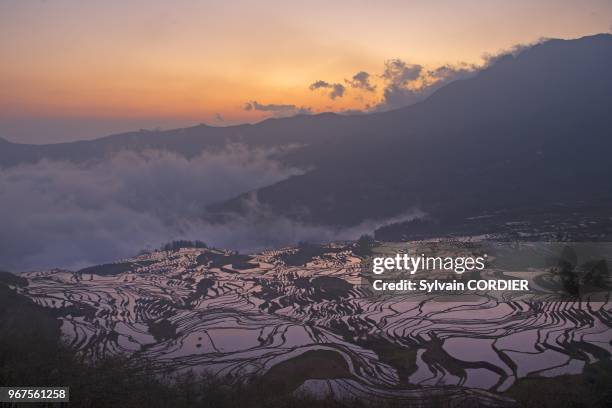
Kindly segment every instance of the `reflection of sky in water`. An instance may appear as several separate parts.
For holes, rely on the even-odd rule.
[[[137,351],[171,368],[205,370],[240,376],[249,373],[260,373],[285,360],[298,357],[308,350],[326,349],[336,352],[347,362],[353,378],[309,381],[303,387],[353,395],[384,395],[391,392],[412,399],[414,390],[403,389],[397,369],[379,355],[383,343],[395,347],[390,351],[405,358],[409,383],[430,386],[437,392],[447,392],[449,385],[505,391],[518,378],[536,374],[547,376],[579,373],[587,362],[595,362],[596,356],[581,344],[587,343],[602,355],[612,352],[612,332],[601,316],[611,310],[609,303],[561,302],[530,303],[520,300],[501,301],[497,296],[478,295],[463,302],[434,302],[424,295],[369,297],[355,288],[342,297],[321,298],[309,287],[296,288],[292,279],[331,276],[358,282],[360,269],[349,252],[334,253],[305,267],[288,267],[278,262],[280,251],[257,255],[254,260],[261,267],[244,271],[205,267],[193,264],[199,250],[190,250],[132,273],[127,280],[125,275],[88,278],[76,283],[73,274],[60,272],[27,274],[31,284],[23,291],[39,304],[56,308],[74,305],[89,305],[99,312],[95,317],[64,316],[62,331],[86,352],[96,353],[105,352],[128,353]],[[176,326],[176,336],[156,343],[148,331],[146,321],[163,317]],[[188,277],[196,282],[205,277],[215,282],[206,297],[188,301],[193,291],[183,280]],[[116,342],[104,334],[110,330],[118,333]]]

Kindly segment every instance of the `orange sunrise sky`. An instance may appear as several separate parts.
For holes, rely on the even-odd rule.
[[[467,67],[484,64],[484,54],[495,54],[519,44],[532,43],[542,38],[570,38],[610,31],[612,20],[612,1],[572,1],[566,0],[522,1],[133,1],[0,0],[0,137],[19,142],[46,143],[103,136],[110,133],[157,126],[165,128],[204,123],[221,126],[256,121],[276,114],[272,105],[291,105],[290,113],[303,109],[313,113],[327,111],[370,110],[384,99],[386,61],[397,59],[429,70],[447,64]],[[372,89],[350,86],[352,75],[367,71]],[[341,96],[331,97],[333,83],[345,88]],[[317,81],[325,81],[330,86],[312,90],[308,87]],[[418,87],[425,77],[408,85]]]

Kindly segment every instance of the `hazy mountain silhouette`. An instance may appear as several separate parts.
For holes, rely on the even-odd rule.
[[[193,127],[169,130],[143,130],[118,134],[92,140],[42,145],[12,143],[0,138],[0,167],[8,167],[24,163],[35,163],[42,159],[81,162],[106,158],[119,151],[132,151],[159,150],[177,153],[189,158],[197,156],[205,150],[214,151],[222,148],[229,144],[243,144],[250,147],[275,147],[291,145],[318,145],[351,133],[359,127],[354,118],[330,113],[315,115],[300,115],[289,118],[275,119],[268,119],[254,125],[248,124],[224,127],[216,127],[203,124]]]
[[[278,157],[291,165],[311,169],[305,173],[257,190],[256,199],[275,213],[319,224],[354,225],[365,219],[390,217],[414,207],[440,218],[450,218],[491,211],[563,201],[582,201],[611,194],[612,162],[609,157],[612,147],[612,35],[603,34],[572,40],[549,40],[529,48],[516,55],[502,57],[472,78],[454,82],[440,89],[423,102],[394,111],[356,116],[325,114],[266,120],[257,124],[226,127],[199,126],[176,130],[131,132],[89,141],[43,145],[16,144],[0,140],[0,168],[42,159],[80,161],[105,158],[116,151],[158,149],[193,157],[205,150],[222,149],[227,143],[240,143],[252,147],[301,146]],[[254,192],[247,193],[209,208],[216,213],[249,211],[244,200]]]

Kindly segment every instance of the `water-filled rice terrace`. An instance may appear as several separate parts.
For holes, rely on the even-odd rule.
[[[579,374],[591,363],[609,359],[612,348],[612,309],[608,298],[594,302],[581,300],[536,302],[518,298],[481,295],[468,301],[436,301],[434,294],[398,294],[373,297],[361,284],[361,260],[347,243],[321,246],[304,246],[246,255],[221,250],[200,248],[153,252],[113,264],[96,266],[76,272],[56,270],[26,273],[29,284],[18,289],[38,304],[50,309],[62,321],[62,331],[70,342],[89,357],[122,353],[151,360],[162,370],[204,370],[237,379],[256,375],[280,390],[359,398],[423,401],[423,395],[458,402],[476,399],[479,404],[504,405],[513,403],[506,391],[526,377],[554,378],[563,374]]]

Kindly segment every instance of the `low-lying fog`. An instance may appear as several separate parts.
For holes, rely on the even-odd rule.
[[[376,228],[382,222],[365,222],[356,227],[342,230],[304,225],[272,214],[253,200],[250,213],[233,218],[224,224],[211,224],[205,220],[205,206],[278,181],[302,172],[298,169],[286,168],[270,158],[272,151],[248,150],[242,146],[232,146],[221,152],[203,154],[190,160],[170,153],[156,151],[144,153],[122,152],[107,160],[84,165],[67,162],[42,161],[38,163],[0,170],[0,268],[17,272],[58,267],[72,269],[136,255],[141,249],[153,249],[172,239],[200,239],[213,246],[247,251],[292,244],[301,241],[324,241],[355,238]],[[413,212],[399,218],[404,219],[414,217]]]

